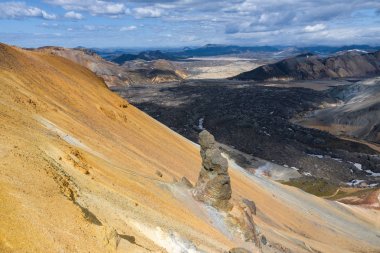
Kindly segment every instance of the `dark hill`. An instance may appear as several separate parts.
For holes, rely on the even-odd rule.
[[[144,51],[138,54],[123,54],[112,60],[114,62],[121,65],[128,61],[138,60],[142,60],[149,61],[162,59],[163,60],[176,60],[179,58],[174,55],[172,55],[168,53],[164,53],[159,50],[155,50],[157,51]]]
[[[272,80],[307,80],[329,78],[363,77],[373,75],[380,74],[380,51],[369,53],[364,53],[357,51],[348,51],[331,57],[323,58],[309,54],[305,54],[282,60],[276,63],[262,66],[250,71],[241,74],[231,79],[242,80],[255,80],[259,81]]]

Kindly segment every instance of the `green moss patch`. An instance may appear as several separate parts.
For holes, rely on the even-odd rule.
[[[327,181],[327,180],[321,178],[305,177],[300,177],[302,178],[292,179],[290,181],[284,182],[280,182],[286,185],[293,186],[303,190],[304,191],[319,197],[326,197],[334,195],[338,190],[339,186]]]

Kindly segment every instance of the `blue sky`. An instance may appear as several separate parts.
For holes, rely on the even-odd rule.
[[[56,45],[68,47],[84,46],[89,47],[123,47],[128,48],[139,47],[144,48],[177,47],[203,45],[208,43],[248,45],[338,45],[361,44],[380,45],[380,1],[334,0],[321,0],[317,1],[307,0],[231,0],[227,1],[221,0],[94,0],[46,0],[14,1],[0,0],[0,41],[24,47],[35,47],[47,45]]]

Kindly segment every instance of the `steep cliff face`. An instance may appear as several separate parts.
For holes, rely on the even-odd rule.
[[[378,74],[380,73],[380,51],[372,53],[362,53],[354,51],[350,51],[338,55],[326,58],[321,58],[311,54],[306,54],[280,61],[276,63],[262,66],[255,69],[238,75],[231,79],[244,80],[254,80],[258,81],[273,80],[307,80],[327,78],[361,77]]]
[[[108,90],[101,79],[85,68],[66,59],[42,52],[32,52],[0,44],[0,252],[224,252],[235,247],[242,247],[252,251],[257,249],[255,240],[247,234],[243,237],[231,236],[221,212],[207,206],[193,198],[192,189],[179,183],[178,178],[187,177],[192,184],[196,182],[202,162],[198,147],[151,118]],[[229,212],[232,227],[241,227],[240,222],[252,213],[252,203],[239,201],[245,199],[255,200],[257,211],[253,219],[260,236],[262,252],[277,252],[282,251],[305,252],[315,251],[328,252],[377,252],[380,248],[377,232],[379,228],[378,211],[343,205],[317,198],[295,189],[250,174],[229,160],[229,172],[232,190],[231,201],[238,204]]]

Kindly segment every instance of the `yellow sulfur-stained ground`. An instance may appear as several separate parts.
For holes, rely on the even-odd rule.
[[[31,52],[0,44],[0,252],[182,252],[222,252],[245,243],[230,238],[223,230],[214,225],[194,200],[186,197],[179,198],[174,192],[173,183],[185,176],[195,184],[200,168],[200,159],[198,147],[148,116],[108,90],[103,81],[88,70],[65,59],[45,53]],[[272,246],[262,248],[264,252],[329,252],[380,252],[380,211],[350,206],[322,199],[305,193],[299,190],[247,174],[231,162],[230,172],[234,197],[242,196],[254,200],[259,211],[254,221]],[[162,172],[162,177],[157,175],[157,171]]]

